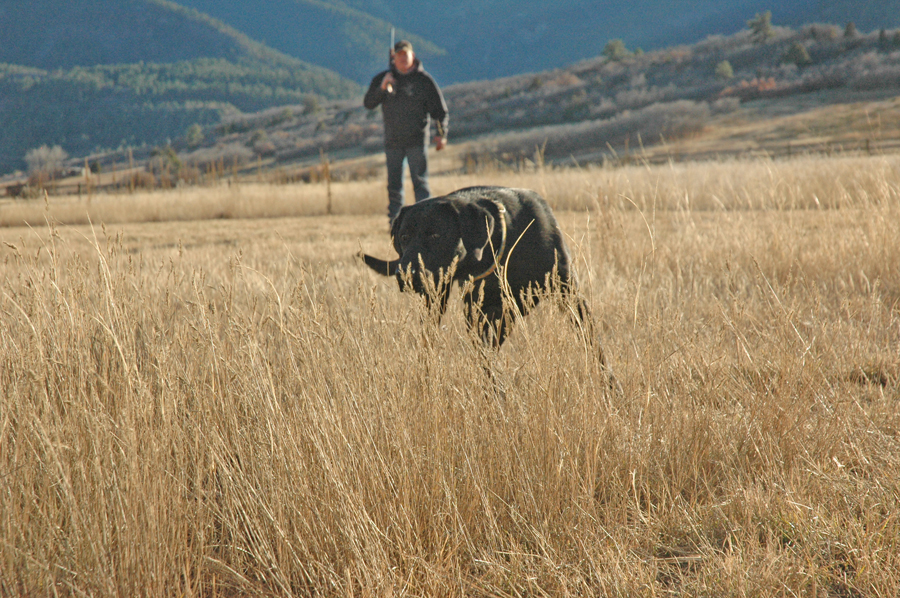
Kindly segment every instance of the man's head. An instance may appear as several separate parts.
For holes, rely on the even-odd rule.
[[[406,74],[413,68],[415,61],[415,57],[412,45],[409,41],[401,40],[395,44],[393,53],[394,67],[402,74]]]

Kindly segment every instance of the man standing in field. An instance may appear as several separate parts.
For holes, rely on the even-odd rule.
[[[391,223],[404,205],[403,164],[407,160],[416,202],[431,196],[428,180],[428,165],[427,150],[430,119],[436,124],[435,147],[440,152],[447,144],[448,110],[441,92],[433,78],[423,69],[419,60],[415,58],[411,43],[404,40],[396,43],[391,52],[391,68],[376,75],[372,80],[364,99],[364,106],[371,111],[381,104],[384,123],[384,142],[388,179],[388,216]]]

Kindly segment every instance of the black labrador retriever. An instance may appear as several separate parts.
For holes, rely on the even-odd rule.
[[[452,281],[457,282],[463,289],[469,327],[478,331],[485,342],[498,347],[505,341],[511,323],[517,315],[525,315],[539,298],[531,291],[558,289],[560,297],[571,301],[574,314],[591,343],[595,343],[592,320],[586,302],[578,293],[570,256],[558,223],[544,199],[532,190],[480,186],[461,189],[442,197],[431,198],[402,208],[392,225],[391,234],[399,259],[387,261],[360,253],[366,264],[379,274],[396,277],[402,291],[410,284],[417,293],[424,295],[429,306],[436,306],[438,319],[445,310]],[[601,362],[605,366],[605,360],[598,342],[597,346]]]

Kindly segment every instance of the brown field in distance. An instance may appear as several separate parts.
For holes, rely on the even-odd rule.
[[[539,595],[892,596],[900,588],[900,156],[844,156],[552,169],[434,177],[436,194],[473,184],[519,185],[540,191],[556,210],[623,394],[609,393],[601,370],[565,315],[547,306],[518,324],[503,350],[481,358],[454,300],[439,329],[423,322],[421,302],[368,271],[354,255],[359,250],[390,258],[383,181],[332,183],[332,214],[326,214],[326,186],[255,184],[0,204],[0,595]]]

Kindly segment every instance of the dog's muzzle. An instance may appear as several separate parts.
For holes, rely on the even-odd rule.
[[[441,292],[451,281],[459,259],[455,257],[451,264],[448,268],[441,268],[436,271],[432,271],[425,268],[423,263],[408,262],[399,266],[395,275],[401,291],[412,290],[421,295],[429,295]]]

